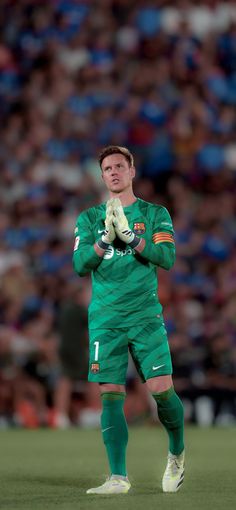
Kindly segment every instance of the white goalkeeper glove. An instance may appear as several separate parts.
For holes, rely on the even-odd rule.
[[[104,233],[101,237],[101,238],[97,243],[100,248],[105,249],[113,242],[116,236],[116,235],[113,223],[114,220],[112,199],[107,201],[106,208],[105,229]]]
[[[133,233],[129,226],[128,221],[124,213],[124,211],[121,202],[119,198],[115,198],[117,199],[113,199],[113,204],[112,202],[113,210],[113,214],[114,218],[113,223],[114,223],[115,231],[118,237],[124,242],[133,248],[135,248],[140,243],[141,239]]]

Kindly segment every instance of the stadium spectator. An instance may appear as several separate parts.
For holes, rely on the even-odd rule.
[[[59,322],[58,326],[60,339],[58,351],[60,365],[58,381],[55,388],[54,402],[51,423],[51,425],[57,428],[68,428],[71,424],[85,426],[98,426],[100,418],[99,392],[96,384],[88,385],[87,380],[88,352],[88,335],[87,308],[90,297],[90,287],[86,279],[79,288],[74,282],[68,282],[62,303],[59,310]]]

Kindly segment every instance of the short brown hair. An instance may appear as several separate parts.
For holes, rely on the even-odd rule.
[[[134,166],[134,160],[133,156],[129,150],[125,147],[119,146],[115,146],[111,145],[104,148],[99,155],[99,162],[101,169],[102,167],[102,163],[104,158],[110,155],[115,154],[119,154],[123,155],[129,164],[129,166]]]

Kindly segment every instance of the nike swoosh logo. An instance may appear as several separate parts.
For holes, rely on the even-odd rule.
[[[114,428],[114,426],[109,426],[111,427],[108,427],[104,429],[102,429],[102,433],[112,428]]]
[[[98,233],[103,233],[104,232],[104,228],[103,230],[98,229]]]
[[[158,366],[153,366],[152,368],[153,370],[157,370],[166,365],[164,364],[162,364]]]

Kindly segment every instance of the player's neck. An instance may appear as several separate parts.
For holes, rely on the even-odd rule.
[[[123,207],[125,207],[131,205],[135,202],[136,202],[137,198],[132,191],[128,190],[130,191],[125,191],[117,193],[110,193],[110,198],[119,198]]]

